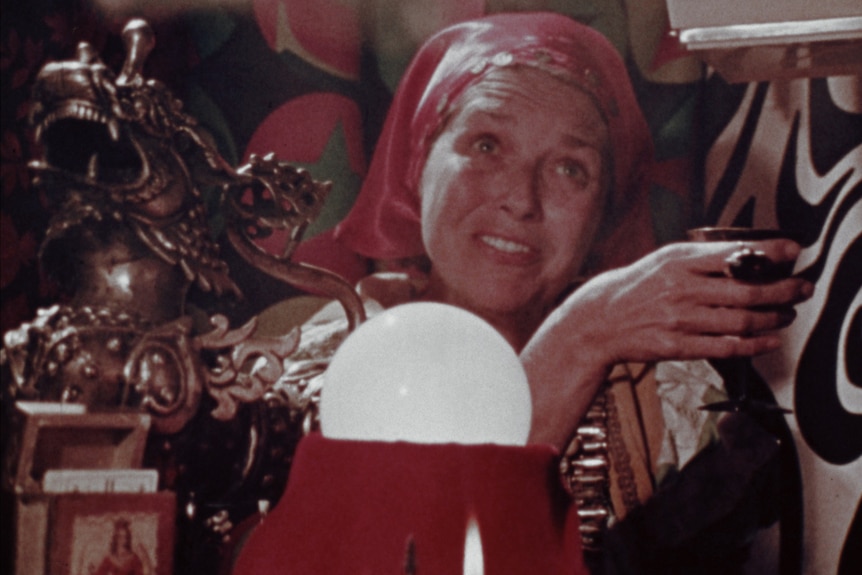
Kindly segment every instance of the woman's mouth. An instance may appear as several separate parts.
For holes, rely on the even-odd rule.
[[[529,246],[515,241],[509,240],[494,236],[485,235],[481,235],[480,240],[485,244],[499,251],[509,254],[529,254],[532,250]]]

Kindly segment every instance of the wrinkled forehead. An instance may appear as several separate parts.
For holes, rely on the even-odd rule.
[[[558,75],[536,67],[515,64],[510,66],[493,68],[476,81],[470,84],[456,97],[447,99],[447,107],[440,111],[445,125],[453,115],[475,108],[496,109],[504,113],[513,101],[521,104],[520,113],[533,109],[552,114],[556,119],[564,121],[576,118],[582,123],[588,122],[604,132],[608,124],[601,107],[592,94],[567,76]]]

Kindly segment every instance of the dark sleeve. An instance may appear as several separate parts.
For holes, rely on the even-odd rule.
[[[779,444],[775,436],[746,414],[729,414],[719,425],[720,441],[701,451],[680,472],[666,480],[652,498],[610,529],[606,537],[603,569],[604,575],[639,575],[643,574],[684,575],[695,573],[702,575],[738,573],[748,556],[748,548],[758,530],[773,523],[778,518]]]

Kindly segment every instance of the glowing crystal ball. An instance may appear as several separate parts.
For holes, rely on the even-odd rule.
[[[355,330],[338,349],[325,375],[320,410],[322,433],[329,438],[374,441],[403,441],[421,443],[442,443],[524,445],[529,434],[532,408],[526,374],[513,348],[492,326],[474,314],[453,306],[435,303],[411,303],[392,308],[370,319]]]

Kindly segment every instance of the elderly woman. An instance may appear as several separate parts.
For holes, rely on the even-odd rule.
[[[339,227],[336,237],[356,252],[383,261],[427,256],[429,270],[426,287],[404,299],[439,301],[463,307],[488,320],[518,350],[531,382],[535,410],[532,440],[563,448],[611,368],[619,362],[756,355],[779,347],[776,331],[794,319],[790,306],[809,296],[813,286],[797,278],[756,286],[724,277],[725,260],[740,247],[734,242],[672,244],[630,264],[652,247],[645,177],[653,155],[650,136],[620,57],[603,36],[562,16],[549,14],[505,14],[451,27],[427,41],[410,66],[395,97],[364,187],[352,212]],[[800,247],[786,239],[759,243],[754,246],[776,261],[794,260]],[[568,294],[582,276],[615,267]]]
[[[447,28],[425,43],[401,81],[357,204],[337,231],[337,238],[352,250],[374,260],[419,262],[420,274],[371,276],[359,285],[371,308],[412,301],[444,302],[472,311],[492,324],[518,352],[527,373],[533,401],[532,442],[565,450],[600,387],[619,363],[747,356],[773,351],[780,344],[776,331],[793,320],[792,305],[810,296],[812,285],[793,278],[760,285],[747,284],[724,276],[725,260],[740,248],[737,243],[722,242],[674,244],[637,259],[653,247],[646,194],[652,149],[648,128],[635,99],[624,64],[611,44],[597,32],[558,14],[499,14]],[[793,241],[773,240],[751,244],[775,262],[793,261],[800,249]],[[320,322],[306,331],[306,356],[318,356],[321,348],[333,350],[332,338],[321,345],[316,333],[334,334],[333,323]]]

